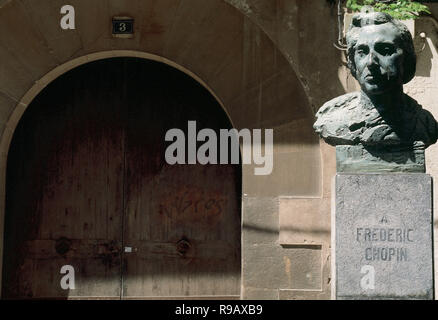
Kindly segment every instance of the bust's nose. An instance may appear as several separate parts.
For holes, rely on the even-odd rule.
[[[378,59],[377,54],[374,50],[370,50],[370,51],[367,58],[367,65],[370,66],[375,66],[379,64],[379,63]]]

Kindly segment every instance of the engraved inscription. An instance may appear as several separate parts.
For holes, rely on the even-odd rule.
[[[408,261],[408,250],[405,246],[401,246],[398,244],[414,243],[414,230],[407,228],[365,228],[356,228],[356,241],[360,243],[366,243],[371,245],[364,249],[364,258],[368,261],[398,261],[396,262]],[[378,244],[382,243],[382,245]]]

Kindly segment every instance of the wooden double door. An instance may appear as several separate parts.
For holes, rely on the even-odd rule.
[[[198,128],[230,128],[230,124],[216,100],[198,83],[183,73],[161,63],[132,58],[113,58],[83,65],[61,76],[36,97],[23,116],[15,132],[8,156],[2,298],[111,298],[232,297],[240,295],[240,216],[241,170],[239,165],[168,165],[164,159],[166,147],[171,143],[164,140],[167,129],[178,128],[187,133],[187,121],[196,120]],[[74,289],[62,289],[60,280],[69,273],[61,274],[62,266],[71,266],[74,271]]]

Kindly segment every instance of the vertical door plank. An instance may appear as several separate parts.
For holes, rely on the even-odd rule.
[[[63,76],[50,85],[32,104],[26,112],[15,133],[8,160],[6,216],[5,266],[3,276],[4,283],[3,296],[7,298],[50,298],[120,296],[120,273],[121,223],[123,208],[123,133],[120,118],[121,91],[118,87],[122,81],[116,81],[121,75],[120,68],[110,69],[104,64],[85,65]],[[61,275],[60,270],[63,265],[72,265],[75,271],[75,290],[63,290],[60,285]]]
[[[124,245],[132,248],[133,252],[124,254],[123,298],[228,296],[240,294],[240,182],[238,165],[168,165],[164,158],[166,146],[165,137],[167,129],[178,128],[186,132],[188,120],[197,121],[198,129],[209,128],[216,130],[231,127],[220,106],[208,92],[191,78],[169,67],[152,63],[148,66],[132,68],[128,72],[134,81],[130,87],[125,146],[126,150],[126,205],[124,236]]]

